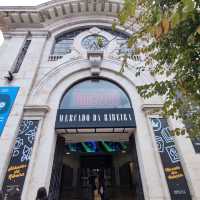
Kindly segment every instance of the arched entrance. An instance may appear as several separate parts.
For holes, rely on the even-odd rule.
[[[55,128],[58,135],[55,154],[49,193],[49,199],[58,199],[62,200],[67,199],[71,200],[75,199],[92,200],[94,179],[98,176],[102,177],[104,188],[104,199],[144,199],[134,138],[133,134],[136,127],[134,116],[133,109],[128,96],[125,91],[116,84],[105,79],[96,78],[94,79],[87,79],[75,84],[66,91],[61,99],[57,115]]]

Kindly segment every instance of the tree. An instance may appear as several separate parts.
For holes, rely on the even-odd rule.
[[[182,119],[186,125],[186,129],[178,129],[177,129],[172,132],[177,135],[185,134],[185,130],[188,132],[191,137],[200,137],[200,0],[128,0],[124,0],[124,4],[123,8],[120,12],[118,17],[120,25],[133,24],[138,23],[139,27],[137,31],[131,35],[128,42],[128,46],[133,48],[132,56],[141,54],[141,53],[145,54],[145,65],[137,69],[136,75],[138,76],[143,72],[141,71],[149,70],[152,75],[161,75],[167,78],[166,79],[137,87],[139,94],[144,98],[149,98],[155,95],[160,95],[165,97],[165,102],[162,109],[162,114],[166,117],[170,116],[177,119]],[[142,41],[144,46],[139,48],[137,44]],[[124,64],[121,69],[125,67],[127,56],[126,55]],[[117,23],[112,24],[114,29]]]

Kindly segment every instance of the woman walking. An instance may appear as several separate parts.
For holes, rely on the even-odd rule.
[[[95,176],[93,191],[93,196],[94,196],[93,200],[104,200],[103,195],[104,197],[104,189],[102,181],[100,181],[100,177],[98,175],[96,178]]]

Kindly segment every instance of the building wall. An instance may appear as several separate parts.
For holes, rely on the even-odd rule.
[[[34,146],[22,194],[22,200],[34,200],[39,187],[44,186],[49,189],[55,146],[56,142],[55,123],[56,114],[60,99],[65,91],[76,82],[86,78],[91,77],[91,65],[87,58],[87,52],[80,45],[80,40],[89,34],[101,31],[95,28],[83,33],[75,39],[72,53],[63,57],[62,59],[52,62],[48,61],[49,55],[56,36],[63,32],[77,27],[89,25],[101,25],[111,27],[112,17],[100,16],[88,16],[80,18],[78,17],[72,17],[66,20],[59,20],[47,25],[44,30],[30,29],[17,29],[8,33],[4,43],[0,50],[1,55],[0,64],[0,82],[1,86],[19,86],[20,90],[18,94],[0,140],[0,187],[2,186],[19,125],[21,119],[36,119],[40,120],[40,124]],[[152,115],[148,113],[148,109],[161,106],[163,101],[160,97],[155,97],[148,100],[141,99],[136,90],[136,86],[154,81],[157,77],[152,77],[147,72],[136,78],[134,72],[134,67],[141,65],[143,61],[136,61],[130,60],[128,63],[131,68],[126,68],[123,74],[119,73],[121,66],[121,61],[114,52],[117,43],[113,41],[104,53],[104,58],[101,65],[99,76],[113,81],[119,84],[127,93],[130,98],[134,110],[137,127],[135,134],[136,145],[145,199],[159,200],[170,199],[161,161],[158,151],[149,119]],[[184,137],[175,138],[176,144],[193,199],[200,199],[200,192],[198,188],[200,184],[200,158],[198,154],[195,154],[190,140]],[[31,32],[31,40],[32,40],[19,72],[14,75],[14,80],[10,83],[6,81],[4,77],[6,73],[14,67],[18,54],[23,45],[26,38]],[[170,127],[174,127],[181,124],[169,118]],[[112,38],[109,34],[101,32],[106,36]]]
[[[2,185],[3,181],[3,177],[8,164],[13,145],[15,141],[15,137],[18,129],[19,123],[22,117],[25,104],[26,104],[27,98],[31,90],[35,75],[37,71],[42,53],[43,48],[46,38],[42,36],[32,36],[32,41],[30,45],[27,53],[19,73],[14,74],[14,79],[12,82],[8,82],[5,78],[7,74],[8,70],[10,70],[14,67],[18,54],[22,47],[24,43],[27,33],[22,34],[20,33],[15,35],[15,34],[11,37],[5,39],[5,43],[1,48],[5,48],[2,55],[0,63],[1,85],[4,86],[19,86],[20,88],[16,100],[9,117],[5,127],[0,141],[1,143],[1,149],[0,153],[2,153],[0,157],[1,161],[0,162],[0,184]],[[34,50],[37,49],[37,51]]]

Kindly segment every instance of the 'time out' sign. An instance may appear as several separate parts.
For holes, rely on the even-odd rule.
[[[116,106],[120,104],[121,98],[120,100],[120,96],[117,92],[117,91],[114,90],[110,92],[100,91],[96,92],[92,91],[88,92],[81,92],[74,94],[73,99],[74,97],[74,103],[82,107],[100,106]],[[102,94],[103,92],[103,96]]]

